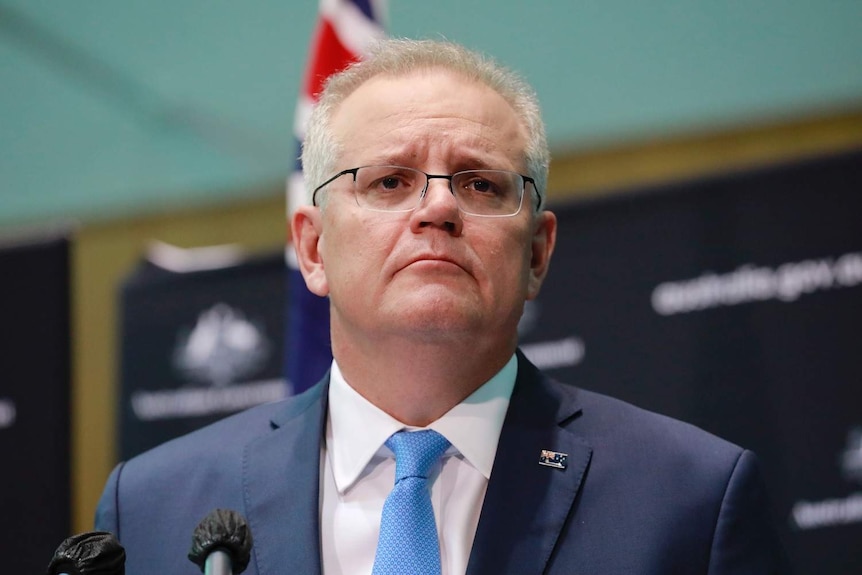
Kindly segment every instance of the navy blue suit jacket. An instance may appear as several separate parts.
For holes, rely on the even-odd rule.
[[[736,575],[782,573],[780,554],[754,454],[699,429],[607,397],[549,380],[520,354],[518,376],[504,424],[468,567],[470,575],[533,574],[669,575],[678,574]],[[217,507],[237,510],[247,518],[254,537],[253,557],[247,571],[250,575],[315,574],[321,573],[319,519],[320,453],[326,414],[328,378],[301,396],[254,408],[170,442],[117,466],[108,480],[97,513],[97,528],[114,532],[126,549],[128,575],[200,573],[186,557],[194,528],[205,515]],[[565,470],[538,464],[542,449],[569,454]]]

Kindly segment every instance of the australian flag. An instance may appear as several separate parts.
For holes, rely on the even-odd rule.
[[[308,116],[327,78],[361,58],[371,43],[384,35],[385,3],[381,0],[320,0],[319,19],[311,43],[306,74],[298,101],[294,123],[297,157],[296,164],[287,184],[288,222],[296,206],[308,202],[299,154],[300,146],[305,134]],[[288,318],[285,355],[287,380],[296,394],[315,384],[324,374],[332,360],[329,332],[329,300],[317,296],[308,291],[297,265],[293,247],[288,243],[286,250],[289,280]]]

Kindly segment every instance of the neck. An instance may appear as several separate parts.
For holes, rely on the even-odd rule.
[[[459,341],[455,338],[446,341],[426,342],[406,340],[402,337],[367,339],[347,338],[345,333],[333,326],[332,335],[333,354],[346,381],[361,395],[388,414],[406,425],[424,427],[436,420],[462,401],[495,375],[510,359],[516,344],[514,335],[509,342],[494,341],[484,344],[474,339]]]

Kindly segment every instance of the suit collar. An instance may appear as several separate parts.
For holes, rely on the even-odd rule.
[[[570,514],[591,458],[592,449],[584,440],[567,429],[567,424],[580,414],[576,388],[551,383],[519,352],[519,371],[500,439],[497,455],[485,498],[467,572],[475,575],[514,572],[525,575],[543,573],[551,556],[558,537]],[[542,449],[568,454],[567,469],[559,469],[538,465]]]

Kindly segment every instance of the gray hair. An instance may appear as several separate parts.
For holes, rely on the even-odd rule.
[[[514,72],[501,66],[486,56],[447,41],[396,39],[386,39],[375,43],[366,58],[329,78],[309,119],[308,128],[302,151],[302,159],[309,201],[311,192],[333,174],[342,143],[337,141],[331,130],[331,120],[338,106],[362,84],[377,75],[402,76],[417,70],[440,68],[454,72],[469,80],[478,81],[495,91],[511,105],[523,124],[528,138],[524,157],[527,174],[535,179],[539,205],[544,204],[550,155],[537,96],[529,84]]]

